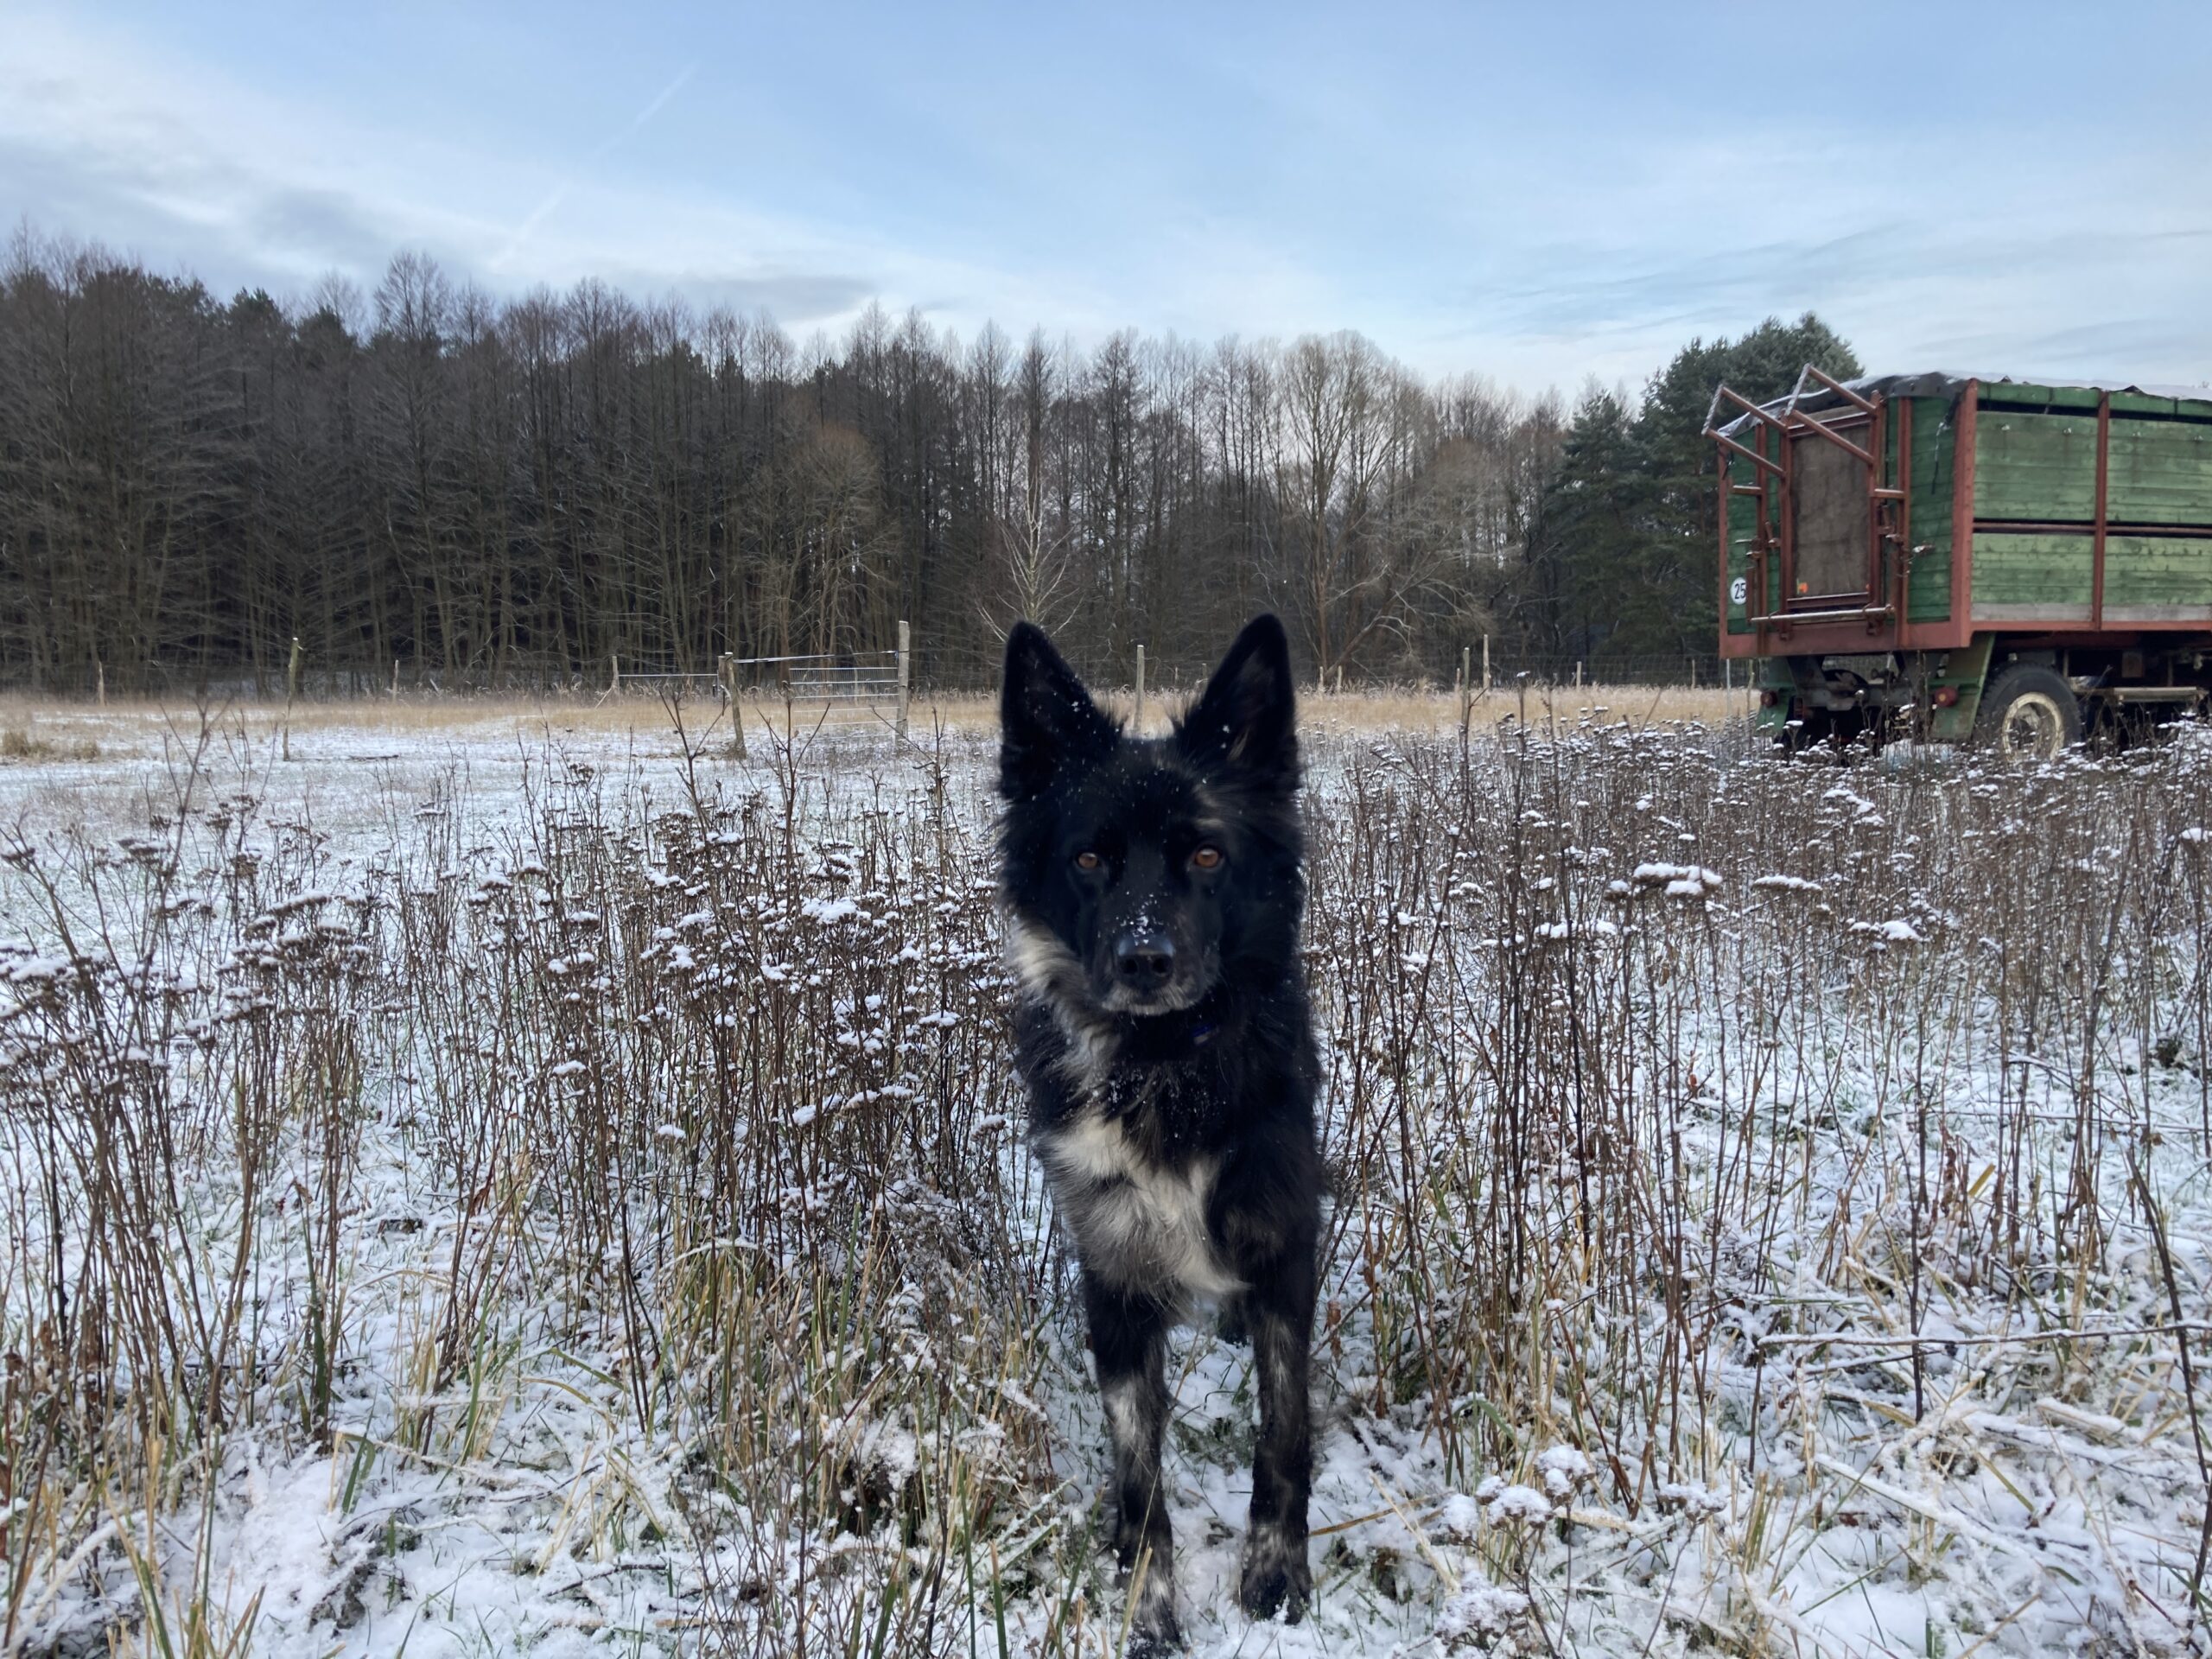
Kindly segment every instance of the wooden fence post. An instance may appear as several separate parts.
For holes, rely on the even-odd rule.
[[[902,743],[907,740],[909,723],[909,705],[911,682],[911,631],[908,620],[900,620],[898,624],[897,675],[897,701],[895,730],[896,740]]]
[[[619,663],[619,655],[610,653],[611,677],[609,690],[610,694],[619,692],[620,683],[620,677]]]
[[[106,705],[105,666],[103,661],[95,657],[97,686],[96,692],[97,705],[104,709]]]
[[[1135,646],[1135,707],[1133,728],[1137,734],[1141,735],[1144,720],[1146,693],[1146,647],[1141,643]]]
[[[732,726],[732,752],[734,758],[742,760],[748,758],[740,693],[737,660],[733,652],[724,651],[720,658],[720,676],[728,696]]]
[[[1486,633],[1483,638],[1481,686],[1485,696],[1490,691],[1491,682],[1491,636]]]
[[[391,679],[391,696],[395,701],[398,699],[400,686],[400,660],[396,655],[392,663],[392,669]]]
[[[289,762],[292,759],[289,747],[289,717],[296,695],[299,674],[302,654],[302,647],[298,636],[293,636],[287,671],[287,696],[281,738],[283,760]]]

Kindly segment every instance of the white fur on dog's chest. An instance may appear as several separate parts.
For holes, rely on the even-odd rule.
[[[1216,1160],[1198,1158],[1180,1172],[1163,1169],[1142,1155],[1119,1126],[1094,1110],[1087,1110],[1071,1124],[1035,1135],[1033,1144],[1044,1163],[1063,1217],[1076,1236],[1080,1256],[1091,1270],[1135,1288],[1152,1288],[1182,1296],[1218,1299],[1242,1287],[1217,1257],[1206,1223],[1206,1200],[1217,1167]]]

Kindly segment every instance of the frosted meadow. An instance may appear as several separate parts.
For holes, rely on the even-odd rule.
[[[992,732],[981,719],[755,734],[739,761],[713,709],[319,709],[281,749],[266,711],[19,711],[1,781],[6,953],[0,1007],[0,1628],[7,1654],[1114,1654],[1124,1608],[1096,1525],[1105,1446],[1067,1259],[1020,1131],[990,874]],[[1204,1654],[1999,1654],[2198,1651],[2206,1481],[2197,1413],[2208,1305],[2205,877],[2212,767],[2201,741],[2016,772],[1931,755],[1846,769],[1750,758],[1733,727],[1584,705],[1502,726],[1317,713],[1311,726],[1309,971],[1325,1027],[1327,1264],[1316,1352],[1315,1607],[1303,1625],[1250,1627],[1230,1610],[1251,1447],[1250,1355],[1202,1328],[1177,1335],[1167,1470],[1192,1650]]]

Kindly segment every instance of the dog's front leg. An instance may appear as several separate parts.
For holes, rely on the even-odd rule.
[[[1173,1648],[1180,1642],[1175,1605],[1173,1534],[1161,1471],[1162,1439],[1168,1402],[1165,1379],[1166,1313],[1159,1305],[1141,1295],[1129,1295],[1087,1270],[1084,1275],[1086,1308],[1097,1376],[1112,1444],[1116,1553],[1137,1601],[1130,1622],[1134,1653]]]
[[[1305,1251],[1263,1277],[1244,1296],[1259,1383],[1260,1425],[1253,1469],[1253,1491],[1239,1592],[1240,1605],[1254,1618],[1267,1618],[1283,1607],[1290,1622],[1301,1618],[1312,1593],[1307,1542],[1312,1464],[1309,1389],[1309,1360],[1316,1287],[1310,1251]]]

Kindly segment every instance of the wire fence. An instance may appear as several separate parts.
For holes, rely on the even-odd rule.
[[[1495,689],[1523,682],[1533,687],[1611,684],[1675,688],[1718,688],[1743,683],[1745,664],[1722,660],[1716,653],[1587,657],[1511,652],[1493,639],[1486,682]],[[1204,686],[1219,660],[1218,653],[1208,657],[1162,656],[1147,648],[1141,671],[1135,645],[1118,647],[1057,636],[1054,643],[1086,684],[1106,690],[1133,691],[1141,678],[1147,692],[1171,696],[1193,694]],[[960,694],[995,690],[1001,667],[997,647],[921,643],[914,652],[912,669],[916,694]],[[1449,663],[1376,668],[1347,667],[1321,674],[1307,669],[1303,689],[1325,691],[1451,694],[1461,684],[1462,663],[1456,659]],[[1479,638],[1464,648],[1465,683],[1479,689],[1484,683],[1484,655]]]
[[[65,701],[101,702],[109,694],[214,702],[290,698],[311,702],[500,696],[594,700],[611,695],[747,699],[840,709],[890,707],[904,687],[909,698],[989,696],[996,690],[1002,657],[996,643],[913,640],[906,647],[682,662],[612,655],[590,664],[524,661],[449,668],[412,661],[332,663],[303,654],[296,662],[215,666],[149,662],[111,675],[100,664],[47,665],[36,672],[0,665],[0,683],[22,694]],[[1748,665],[1704,654],[1575,657],[1515,652],[1495,639],[1469,643],[1454,665],[1337,671],[1309,676],[1306,689],[1332,692],[1452,693],[1460,686],[1554,688],[1580,684],[1741,689]],[[1069,636],[1055,641],[1084,682],[1100,690],[1174,698],[1195,693],[1211,675],[1218,657],[1159,656],[1135,643],[1122,645]]]
[[[626,664],[619,656],[609,658],[608,690],[709,689],[747,697],[834,702],[886,701],[895,697],[900,686],[901,652],[892,650],[871,652],[808,654],[744,658],[726,655],[710,670],[653,667]]]

